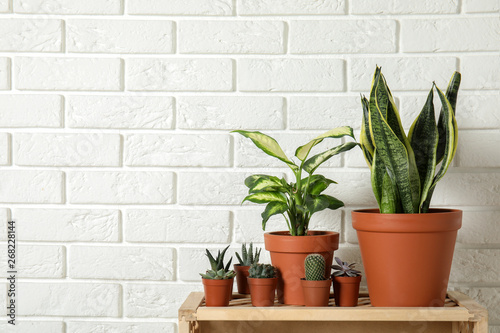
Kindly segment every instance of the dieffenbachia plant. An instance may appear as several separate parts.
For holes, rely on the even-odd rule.
[[[232,131],[252,140],[255,145],[267,154],[284,162],[292,171],[295,176],[295,182],[288,183],[285,179],[267,175],[257,174],[246,178],[245,184],[249,189],[249,195],[244,198],[243,202],[248,201],[267,204],[262,216],[262,226],[264,231],[269,217],[278,214],[282,214],[286,220],[290,234],[294,236],[303,236],[307,234],[310,219],[313,214],[325,209],[335,210],[343,206],[343,202],[332,196],[321,193],[330,185],[336,182],[321,175],[313,174],[321,164],[336,155],[349,150],[356,146],[356,142],[349,141],[308,158],[312,148],[327,138],[340,138],[347,136],[354,139],[352,128],[345,126],[336,128],[320,135],[306,144],[297,148],[294,156],[301,162],[297,164],[287,157],[276,140],[269,136],[257,131],[253,132],[240,130]],[[308,173],[307,177],[302,178],[303,171]]]
[[[396,105],[384,77],[381,72],[381,68],[377,66],[374,76],[369,101],[365,96],[361,97],[363,112],[362,128],[360,138],[360,144],[368,165],[371,170],[371,180],[373,191],[377,200],[381,213],[424,213],[428,212],[431,199],[437,183],[445,174],[455,154],[457,146],[458,131],[455,116],[456,101],[461,78],[460,72],[453,73],[445,95],[434,83],[429,93],[425,105],[411,127],[408,136],[404,132]],[[442,105],[437,126],[434,112],[433,97],[435,87]]]

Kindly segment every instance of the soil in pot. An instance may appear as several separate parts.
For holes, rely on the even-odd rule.
[[[248,278],[248,283],[250,288],[251,300],[253,306],[258,307],[266,307],[274,305],[275,296],[275,292],[278,280],[277,278]]]
[[[336,306],[348,307],[352,307],[357,306],[358,302],[359,292],[359,288],[362,277],[361,276],[351,277],[333,277],[333,282],[334,294],[335,302]]]
[[[304,302],[304,306],[315,307],[319,307],[328,306],[329,299],[330,293],[330,289],[332,282],[329,278],[328,280],[313,281],[301,279],[301,284],[303,292]]]
[[[249,275],[248,271],[250,267],[251,266],[242,266],[239,264],[234,264],[234,269],[236,273],[236,278],[238,293],[241,294],[250,294],[250,290],[247,279]]]
[[[326,277],[330,275],[330,267],[332,263],[334,251],[338,249],[339,234],[335,232],[323,231],[309,231],[307,236],[290,236],[289,231],[283,231],[279,232],[264,233],[265,247],[270,252],[272,265],[278,268],[278,278],[277,295],[280,303],[295,305],[305,305],[304,296],[302,290],[301,279],[305,276],[304,261],[308,254],[315,253],[319,253],[324,257],[326,262],[325,273]]]
[[[202,278],[204,288],[205,296],[205,302],[207,307],[216,306],[228,306],[230,301],[232,298],[232,294],[233,284],[234,278],[228,279],[219,280],[207,279]]]
[[[429,213],[419,214],[380,214],[377,209],[352,211],[352,223],[357,232],[371,302],[373,306],[386,307],[442,307],[444,304],[455,244],[458,229],[461,227],[462,211],[447,209],[430,209]],[[387,263],[390,263],[390,269],[386,269]]]

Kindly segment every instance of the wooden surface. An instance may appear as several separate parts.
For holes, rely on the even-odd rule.
[[[329,307],[319,307],[315,308],[299,306],[289,306],[276,303],[274,307],[258,308],[251,305],[249,295],[241,295],[235,294],[228,307],[205,307],[204,302],[204,294],[200,292],[191,293],[179,310],[179,333],[244,332],[274,333],[285,332],[310,332],[312,328],[325,330],[335,327],[336,331],[344,331],[365,333],[370,332],[431,332],[488,333],[487,317],[487,310],[465,295],[458,292],[449,291],[444,308],[390,308],[372,307],[366,293],[361,293],[357,307],[336,307],[331,297]]]

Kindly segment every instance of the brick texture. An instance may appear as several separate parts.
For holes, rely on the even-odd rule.
[[[266,206],[242,201],[249,191],[243,180],[252,174],[269,174],[292,181],[295,175],[283,162],[265,154],[250,141],[232,130],[258,131],[273,136],[296,163],[295,150],[319,134],[338,126],[351,125],[358,142],[362,115],[360,94],[368,97],[376,64],[381,66],[407,131],[421,110],[434,83],[444,92],[454,71],[463,73],[455,112],[458,125],[458,145],[455,160],[435,190],[431,206],[464,210],[463,223],[458,235],[450,286],[470,295],[490,309],[490,332],[500,333],[500,218],[500,111],[500,39],[499,2],[495,0],[376,0],[0,0],[0,243],[6,244],[8,221],[15,220],[18,257],[18,328],[0,322],[0,332],[51,333],[175,333],[179,306],[190,292],[203,290],[199,274],[208,268],[205,248],[215,252],[229,245],[228,258],[246,242],[265,248],[261,215]],[[318,212],[311,218],[310,229],[335,231],[340,233],[340,245],[335,255],[362,265],[357,236],[351,222],[351,210],[376,207],[369,172],[359,146],[329,160],[315,172],[336,181],[324,192],[343,200],[345,208]],[[269,219],[265,231],[287,230],[285,219],[279,214]],[[312,155],[349,140],[327,139],[313,149]],[[0,251],[0,278],[6,278],[6,248]],[[6,307],[6,280],[0,284],[0,307]],[[270,263],[269,252],[262,249],[261,261]],[[442,106],[435,95],[436,114]]]

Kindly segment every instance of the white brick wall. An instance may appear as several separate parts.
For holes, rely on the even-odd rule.
[[[25,333],[149,332],[175,333],[178,307],[189,292],[203,290],[197,273],[206,270],[205,248],[217,250],[231,243],[230,255],[245,241],[264,246],[260,217],[263,207],[241,202],[247,190],[242,181],[252,173],[268,173],[290,179],[291,172],[279,162],[260,153],[249,141],[228,132],[235,129],[258,130],[276,137],[287,154],[324,130],[350,124],[359,138],[361,112],[359,94],[368,94],[375,65],[381,65],[401,111],[404,126],[408,128],[422,107],[433,81],[444,90],[454,69],[463,73],[457,108],[459,143],[456,161],[437,188],[433,205],[464,209],[463,226],[460,230],[450,286],[470,294],[489,308],[491,332],[500,332],[500,280],[499,263],[500,233],[500,39],[499,2],[495,0],[379,0],[27,0],[0,0],[0,241],[6,242],[7,220],[16,219],[19,263],[19,315],[23,316],[18,329]],[[348,260],[361,261],[356,234],[351,225],[350,210],[375,206],[366,165],[359,149],[329,161],[322,173],[338,182],[327,191],[345,202],[344,210],[319,212],[311,222],[314,229],[340,231],[341,246],[337,254]],[[285,222],[277,215],[268,222],[268,230],[284,230]],[[0,277],[6,277],[6,252],[0,249]],[[0,287],[0,306],[5,306],[5,282]],[[1,321],[0,332],[18,332]]]

